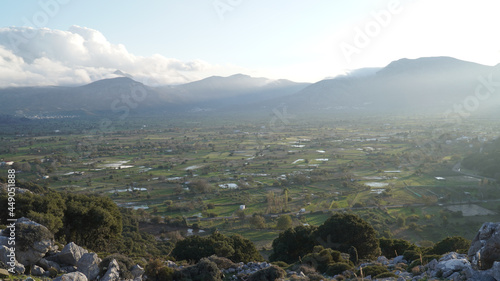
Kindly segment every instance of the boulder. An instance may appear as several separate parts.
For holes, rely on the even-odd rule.
[[[500,223],[487,222],[482,225],[475,237],[472,241],[471,246],[468,251],[469,260],[471,260],[472,266],[476,269],[484,270],[489,269],[492,267],[495,261],[500,261]]]
[[[16,247],[16,258],[22,265],[29,266],[36,264],[54,246],[53,237],[52,233],[44,226],[38,223],[32,221],[26,218],[19,218],[16,223],[16,244],[21,246]]]
[[[88,251],[79,246],[72,242],[69,242],[62,250],[62,251],[55,255],[55,256],[57,260],[60,264],[64,264],[76,266],[80,258],[86,253],[88,253]]]
[[[58,263],[54,262],[55,261],[50,261],[45,258],[41,258],[37,265],[41,266],[44,270],[48,270],[49,268],[53,268],[60,272],[61,268]]]
[[[101,281],[118,281],[119,279],[119,266],[116,260],[114,258],[110,263],[107,271],[104,275],[100,280]]]
[[[8,271],[8,270],[1,268],[0,269],[0,278],[9,278],[9,274],[10,275]]]
[[[142,275],[146,272],[145,271],[141,266],[137,264],[137,265],[134,266],[131,270],[131,274],[133,275],[133,279],[139,278],[143,276]]]
[[[88,280],[84,274],[80,272],[71,272],[73,273],[68,273],[54,279],[52,280],[55,281],[88,281]]]
[[[450,275],[454,272],[460,272],[466,269],[471,267],[470,263],[469,262],[465,257],[464,255],[460,255],[456,253],[451,253],[440,259],[436,266],[435,264],[435,269],[436,271],[440,271],[444,274],[445,273],[450,273]],[[446,277],[448,276],[443,276]]]
[[[1,245],[8,246],[9,246],[8,243],[8,237],[4,236],[3,237],[0,233],[0,247]]]
[[[86,276],[88,280],[94,280],[99,274],[100,268],[99,270],[99,265],[101,261],[101,259],[94,253],[86,253],[82,255],[82,257],[78,260],[77,265],[78,271],[82,272]]]
[[[389,264],[389,260],[384,256],[380,256],[377,258],[377,262],[385,266]]]
[[[1,262],[10,268],[14,265],[14,269],[16,273],[23,274],[25,271],[25,266],[17,261],[16,257],[13,257],[9,248],[5,246],[0,246],[0,262]]]
[[[493,278],[495,278],[495,280],[500,280],[500,262],[494,262],[494,263],[491,269]]]
[[[35,276],[43,276],[45,272],[45,271],[42,267],[35,265],[33,265],[31,269],[31,274]]]

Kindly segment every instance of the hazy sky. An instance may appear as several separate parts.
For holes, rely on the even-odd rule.
[[[3,0],[0,5],[0,86],[71,84],[84,83],[113,76],[115,70],[120,69],[149,84],[181,83],[214,75],[228,76],[239,72],[258,77],[284,78],[296,81],[314,82],[362,67],[382,67],[396,59],[432,56],[448,56],[489,65],[500,63],[500,38],[498,34],[500,2],[493,0],[461,1],[453,0],[307,0],[153,0],[147,1],[113,0],[100,1],[90,0]],[[24,27],[36,28],[35,32]]]

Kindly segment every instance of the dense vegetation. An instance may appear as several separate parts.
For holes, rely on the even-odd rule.
[[[17,193],[16,198],[16,215],[20,217],[26,217],[47,227],[57,241],[63,244],[74,242],[79,245],[101,252],[118,252],[136,256],[152,254],[158,255],[162,254],[166,255],[172,247],[169,242],[157,242],[153,236],[138,230],[138,218],[128,209],[118,207],[110,198],[96,195],[91,195],[64,193],[45,188],[33,183],[28,184],[20,184],[19,187],[26,188],[29,192]],[[0,195],[0,208],[7,209],[7,194],[3,191]],[[6,223],[8,212],[1,212],[0,219]],[[6,178],[1,178],[1,182],[6,182]]]
[[[466,157],[464,159],[462,163],[464,167],[470,170],[476,171],[480,175],[498,180],[500,180],[500,172],[498,168],[500,165],[500,139],[497,139],[491,143],[487,143],[481,148],[481,152],[472,153]]]
[[[284,268],[302,266],[322,273],[333,274],[354,268],[361,260],[382,254],[389,258],[401,255],[412,261],[424,262],[446,251],[464,251],[483,221],[498,221],[497,205],[500,194],[496,181],[475,175],[495,176],[480,171],[482,157],[472,167],[468,163],[477,156],[495,158],[498,142],[488,145],[463,134],[476,135],[475,124],[464,124],[459,132],[409,119],[396,126],[384,122],[362,122],[304,123],[273,131],[267,130],[266,123],[236,124],[229,121],[213,126],[191,120],[175,124],[167,120],[131,119],[115,123],[112,130],[102,131],[93,120],[80,120],[68,123],[61,120],[20,122],[16,128],[7,127],[0,141],[0,150],[4,161],[15,161],[12,166],[0,166],[4,177],[10,167],[16,170],[17,186],[32,191],[16,194],[16,217],[24,216],[46,225],[59,243],[75,242],[106,256],[117,253],[134,258],[145,257],[151,275],[158,280],[167,280],[175,274],[165,266],[164,259],[199,263],[201,258],[216,255],[237,263],[265,259],[278,263]],[[1,194],[0,208],[6,208],[6,194]],[[212,264],[203,261],[203,268],[213,268]],[[3,223],[7,214],[0,212]],[[374,268],[373,273],[387,274]],[[461,161],[463,169],[456,169]]]

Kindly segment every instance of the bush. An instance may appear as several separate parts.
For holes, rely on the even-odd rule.
[[[120,254],[113,254],[103,259],[99,265],[100,272],[99,276],[103,276],[106,272],[110,263],[113,259],[116,260],[119,266],[120,270],[120,277],[123,279],[133,279],[133,276],[129,269],[131,269],[135,264],[132,259]]]
[[[166,281],[173,281],[173,279],[175,271],[174,269],[167,266],[162,266],[158,271],[157,276],[157,280]]]
[[[387,273],[389,272],[387,268],[383,266],[375,265],[371,265],[362,268],[363,276],[373,276],[371,277],[377,276],[383,273]],[[361,270],[358,270],[356,274],[359,276],[361,276]]]
[[[408,250],[403,253],[403,257],[405,260],[410,262],[415,260],[419,260],[421,256],[421,253],[419,251],[415,250]]]
[[[375,258],[380,255],[379,241],[377,238],[374,228],[364,220],[357,215],[340,213],[335,213],[320,226],[318,228],[313,235],[316,241],[320,242],[324,247],[328,247],[343,252],[347,252],[350,247],[356,247],[360,259],[370,259]]]
[[[323,273],[327,270],[329,265],[334,262],[338,262],[341,261],[341,257],[340,252],[333,250],[328,248],[326,249],[321,246],[315,246],[312,253],[308,254],[302,259],[302,263],[313,267],[319,271]]]
[[[290,264],[298,261],[300,257],[304,257],[304,256],[312,251],[315,243],[311,235],[317,228],[313,226],[296,226],[298,227],[288,229],[280,233],[278,237],[274,239],[272,244],[273,252],[268,259],[271,261],[283,261]]]
[[[164,263],[158,259],[154,259],[156,260],[152,260],[146,265],[145,270],[145,275],[148,277],[147,280],[157,281],[161,280],[159,274],[160,276],[160,272],[162,272],[162,276],[168,273],[161,269],[164,267]]]
[[[278,266],[282,268],[286,268],[290,266],[285,262],[281,261],[274,261],[276,262],[271,262],[271,264]]]
[[[219,257],[215,255],[213,255],[207,258],[207,259],[215,263],[219,269],[222,269],[235,268],[238,266],[230,260],[230,259],[222,257]]]
[[[258,261],[262,260],[262,257],[257,250],[251,241],[237,234],[229,237],[216,232],[211,235],[206,237],[194,236],[187,237],[186,239],[177,242],[171,254],[178,260],[198,261],[199,259],[213,255],[222,256],[229,259],[234,262],[243,262]]]
[[[409,242],[405,240],[399,239],[390,239],[382,238],[380,239],[379,239],[381,251],[382,251],[382,255],[390,259],[396,257],[396,252],[399,256],[407,250],[417,250],[418,248],[416,245]]]
[[[379,279],[380,278],[398,278],[399,276],[391,272],[386,272],[375,276],[375,278]]]
[[[354,267],[349,264],[344,262],[337,262],[339,263],[330,264],[325,274],[329,276],[333,276],[341,274],[345,271],[348,270],[352,270],[353,268]]]
[[[306,275],[309,280],[310,281],[320,281],[325,280],[324,276],[318,273],[314,272]]]
[[[215,263],[206,258],[202,258],[197,264],[193,266],[187,267],[179,271],[174,271],[174,279],[181,281],[222,281],[222,273],[219,269]]]
[[[467,253],[468,250],[471,244],[471,241],[459,236],[456,236],[452,237],[448,237],[434,245],[430,252],[432,254],[442,255],[451,252]]]
[[[247,281],[264,281],[275,280],[279,278],[282,278],[286,276],[286,272],[281,268],[277,266],[273,265],[271,266],[260,270],[250,275]]]

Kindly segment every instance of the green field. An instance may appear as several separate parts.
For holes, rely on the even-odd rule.
[[[117,123],[114,131],[102,132],[91,128],[92,121],[77,123],[56,134],[52,129],[62,127],[62,121],[48,121],[45,126],[20,135],[25,128],[6,130],[0,141],[1,158],[5,161],[15,161],[18,181],[32,181],[61,191],[99,194],[110,197],[121,206],[143,209],[144,220],[149,221],[155,216],[160,225],[165,218],[187,218],[190,224],[196,224],[209,232],[216,230],[228,234],[238,233],[250,239],[260,247],[268,248],[280,230],[276,229],[276,219],[280,214],[292,215],[294,225],[321,225],[333,211],[355,212],[367,219],[377,230],[380,236],[409,239],[414,242],[429,241],[436,242],[450,235],[461,235],[471,240],[482,222],[498,220],[500,189],[495,181],[465,175],[453,170],[453,166],[481,145],[476,141],[457,141],[463,135],[477,136],[474,124],[463,124],[459,134],[452,128],[437,128],[433,122],[423,119],[405,119],[396,125],[388,125],[386,120],[374,120],[361,122],[343,121],[292,124],[282,131],[262,131],[262,124],[226,122],[217,126],[194,122],[166,122],[152,118],[135,119],[131,117],[123,124]],[[253,214],[263,215],[267,223],[263,229],[257,229],[249,221]],[[439,131],[441,138],[429,139],[430,131]],[[244,218],[238,217],[240,205],[245,205]],[[464,206],[457,213],[455,205]],[[3,166],[3,174],[11,167]],[[472,217],[468,211],[477,212]]]

